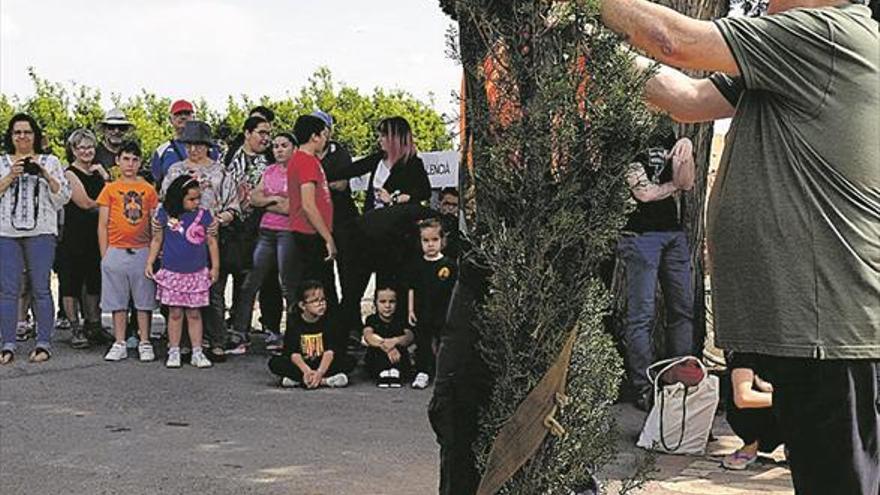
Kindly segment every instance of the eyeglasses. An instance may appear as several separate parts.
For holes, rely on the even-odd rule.
[[[86,151],[93,150],[97,147],[96,146],[92,144],[93,145],[80,145],[74,148],[78,151]]]
[[[315,305],[319,305],[326,304],[327,300],[324,298],[320,298],[318,299],[314,299],[303,302],[307,305],[311,305],[313,304]]]
[[[13,130],[12,133],[15,136],[26,136],[33,135],[35,131],[29,130]]]
[[[124,125],[105,125],[104,128],[107,132],[125,132],[128,128],[128,126]]]
[[[271,133],[270,131],[264,130],[259,130],[255,132],[262,137],[266,137],[270,135]]]

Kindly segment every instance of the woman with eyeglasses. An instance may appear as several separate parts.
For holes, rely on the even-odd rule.
[[[65,221],[59,244],[59,255],[61,259],[59,274],[59,289],[65,314],[71,325],[71,346],[75,348],[88,348],[91,342],[102,345],[107,339],[103,337],[99,305],[101,284],[100,257],[97,233],[98,211],[97,198],[109,177],[101,164],[95,163],[97,139],[93,133],[86,129],[76,129],[67,140],[68,153],[72,160],[65,172],[65,177],[70,185],[71,199],[64,208]],[[78,305],[80,302],[84,321],[80,325]]]
[[[16,330],[18,311],[18,300],[25,269],[30,281],[37,323],[37,335],[35,348],[29,355],[30,362],[43,362],[50,358],[51,340],[54,327],[54,304],[50,290],[50,274],[53,263],[58,232],[58,211],[70,200],[71,191],[58,157],[43,152],[42,143],[42,132],[36,121],[28,114],[18,113],[11,118],[4,136],[4,149],[8,152],[0,158],[0,262],[0,334],[2,341],[0,348],[0,364],[8,364],[13,361],[16,348]]]
[[[164,177],[160,196],[164,198],[166,192],[175,179],[182,175],[189,175],[198,181],[201,192],[200,206],[209,211],[220,227],[226,226],[241,215],[241,211],[237,188],[233,177],[227,171],[223,164],[210,158],[210,150],[214,143],[211,127],[205,122],[192,120],[186,123],[179,141],[185,144],[187,152],[187,158],[171,166]],[[204,330],[211,343],[207,356],[212,362],[225,362],[225,348],[227,341],[227,334],[225,320],[225,280],[228,274],[224,274],[221,262],[219,279],[210,288],[210,306],[203,309],[205,324]]]

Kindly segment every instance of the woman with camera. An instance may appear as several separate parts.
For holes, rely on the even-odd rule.
[[[56,238],[58,234],[58,211],[70,200],[71,192],[58,158],[42,150],[42,130],[31,116],[20,113],[12,117],[5,132],[3,144],[6,151],[11,153],[0,156],[0,271],[0,335],[2,339],[0,350],[0,364],[7,364],[13,361],[16,347],[16,329],[18,310],[18,299],[23,277],[26,272],[32,287],[37,324],[36,346],[29,356],[30,362],[42,362],[50,359],[51,339],[54,328],[54,304],[50,290],[50,274],[55,254]]]

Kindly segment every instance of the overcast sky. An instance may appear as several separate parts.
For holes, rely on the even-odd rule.
[[[460,67],[446,56],[446,32],[452,21],[442,13],[436,0],[256,0],[156,0],[142,1],[78,0],[0,0],[0,91],[6,95],[28,96],[34,92],[26,70],[32,65],[40,76],[59,83],[72,81],[100,89],[106,97],[115,92],[127,98],[142,89],[173,98],[205,98],[214,109],[224,106],[227,95],[284,97],[287,92],[295,94],[317,67],[328,66],[336,79],[369,92],[376,87],[403,89],[422,99],[433,93],[438,110],[449,113],[457,109],[450,96],[460,85]]]

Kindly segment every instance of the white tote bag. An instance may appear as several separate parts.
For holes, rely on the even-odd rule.
[[[704,454],[712,426],[719,399],[719,384],[717,376],[710,376],[699,359],[690,356],[659,361],[648,368],[647,375],[654,388],[654,404],[647,418],[637,443],[639,447],[660,452],[675,454]],[[697,385],[689,387],[682,383],[664,384],[660,377],[675,366],[689,361],[696,362],[703,371],[703,378]]]

